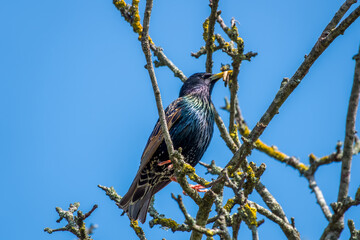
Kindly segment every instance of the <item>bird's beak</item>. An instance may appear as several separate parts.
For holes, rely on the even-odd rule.
[[[211,81],[215,81],[225,77],[231,74],[232,74],[233,71],[231,70],[226,71],[222,72],[212,75],[210,78]]]

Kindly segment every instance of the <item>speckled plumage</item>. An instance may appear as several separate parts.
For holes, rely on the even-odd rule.
[[[193,166],[199,162],[206,150],[209,144],[213,134],[214,122],[214,112],[211,100],[211,93],[214,85],[218,78],[214,78],[212,74],[206,73],[198,73],[193,75],[185,82],[180,91],[179,97],[166,108],[165,113],[169,131],[175,149],[182,148],[182,153],[186,162]],[[152,196],[171,182],[170,177],[173,177],[173,170],[170,163],[166,164],[158,164],[169,160],[167,149],[162,134],[160,123],[158,120],[153,131],[149,138],[141,159],[141,164],[134,180],[128,191],[121,201],[120,206],[128,215],[133,220],[139,219],[143,224],[145,221],[148,207]]]

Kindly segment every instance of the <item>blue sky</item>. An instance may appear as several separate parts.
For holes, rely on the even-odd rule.
[[[0,178],[2,192],[0,222],[3,239],[49,239],[56,240],[75,239],[68,232],[49,235],[43,232],[44,227],[58,228],[64,225],[57,223],[56,205],[66,209],[70,203],[80,201],[82,211],[90,210],[95,202],[100,206],[86,222],[99,224],[93,239],[136,239],[127,219],[96,185],[113,186],[122,195],[126,192],[137,170],[143,149],[157,119],[156,107],[140,44],[136,36],[110,1],[66,1],[6,1],[0,9],[0,27],[2,34],[0,41],[0,110],[0,157],[1,161]],[[283,77],[291,77],[340,5],[339,1],[228,1],[220,2],[219,8],[226,23],[234,16],[240,23],[239,30],[245,42],[245,51],[254,51],[260,54],[250,62],[243,62],[239,78],[239,102],[248,125],[252,128],[266,110],[278,89]],[[268,145],[275,145],[286,154],[298,157],[307,164],[310,152],[321,157],[334,151],[336,142],[344,139],[345,118],[354,72],[353,55],[357,52],[360,41],[360,21],[358,20],[326,50],[285,104],[261,137]],[[187,76],[204,71],[205,58],[195,59],[189,55],[203,46],[202,23],[210,12],[207,1],[171,1],[159,0],[154,3],[150,34],[155,43],[163,48],[165,53]],[[318,239],[327,223],[306,181],[291,168],[277,162],[261,153],[254,151],[249,160],[268,165],[262,181],[282,205],[288,217],[294,217],[298,229],[304,239]],[[336,200],[341,164],[322,167],[317,173],[316,178],[329,204]],[[166,67],[155,69],[165,106],[175,99],[182,84]],[[156,206],[158,211],[178,220],[184,220],[177,206],[170,196],[171,192],[181,194],[180,186],[173,183],[156,195]],[[231,155],[215,129],[213,141],[203,158],[204,163],[214,160],[220,165],[225,165]],[[267,219],[259,229],[260,239],[286,239],[279,228]],[[143,225],[149,239],[184,239],[185,235]],[[354,196],[360,177],[357,173],[360,169],[359,156],[354,156],[350,190],[350,196]],[[213,90],[213,101],[217,109],[224,104],[224,97],[230,95],[221,83]],[[231,59],[217,51],[214,55],[214,73],[219,70],[221,63],[229,63]],[[352,208],[346,216],[354,219],[356,226],[360,229],[359,208]],[[241,239],[250,239],[251,235],[246,225],[241,225]],[[197,210],[187,198],[184,202],[193,215]],[[255,192],[250,198],[264,205]],[[229,122],[227,113],[219,110],[225,122]],[[196,170],[203,175],[206,171],[199,165]],[[342,238],[347,238],[349,233],[346,227]],[[217,25],[216,32],[224,35]]]

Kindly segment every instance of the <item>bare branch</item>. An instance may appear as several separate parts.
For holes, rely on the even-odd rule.
[[[285,223],[289,223],[287,218],[281,206],[272,195],[264,185],[260,182],[255,187],[256,190],[262,198],[265,203],[273,213],[282,219]]]
[[[312,65],[334,39],[344,32],[360,15],[360,7],[358,7],[344,20],[340,23],[341,24],[326,36],[322,36],[314,46],[311,51],[306,57],[303,62],[291,78],[288,83],[279,90],[270,106],[252,131],[247,139],[244,139],[244,143],[234,155],[227,165],[230,174],[235,172],[240,166],[244,169],[246,169],[247,165],[245,160],[255,146],[255,142],[263,132],[272,119],[279,111],[279,109],[288,97],[299,84],[308,72]],[[209,194],[205,194],[203,200],[203,204],[199,209],[196,220],[198,225],[203,226],[206,224],[212,204],[215,198]],[[224,182],[220,181],[211,188],[212,192],[218,194],[221,190]],[[191,240],[201,239],[201,235],[192,233]],[[227,32],[229,37],[234,37],[227,27],[224,32]],[[218,21],[222,27],[225,25],[221,24],[218,16]]]
[[[140,18],[138,6],[139,0],[133,1],[133,5],[128,4],[123,0],[113,0],[114,4],[124,18],[132,27],[134,32],[138,34],[139,38],[137,39],[141,40],[141,36],[143,28],[140,22]],[[154,54],[158,59],[160,61],[154,61],[156,66],[156,67],[161,66],[167,66],[174,73],[175,77],[179,78],[184,82],[187,78],[180,69],[175,66],[171,60],[167,58],[163,51],[161,47],[157,47],[149,36],[150,47]]]
[[[265,145],[258,139],[283,103],[305,76],[314,62],[338,35],[342,34],[346,29],[360,14],[359,6],[348,17],[339,24],[341,19],[355,1],[347,0],[332,19],[309,54],[290,80],[284,84],[275,97],[271,105],[251,132],[247,129],[248,134],[243,138],[244,143],[241,147],[237,137],[237,126],[234,121],[237,120],[237,112],[240,112],[237,97],[237,79],[242,59],[250,60],[255,54],[251,53],[243,54],[244,42],[239,36],[234,19],[230,28],[223,22],[217,9],[219,0],[211,0],[211,11],[204,34],[205,46],[196,54],[200,55],[207,53],[206,66],[206,71],[211,72],[212,66],[212,54],[216,49],[221,49],[232,57],[233,74],[230,86],[231,97],[229,106],[230,116],[229,133],[217,112],[215,118],[222,136],[230,150],[235,153],[227,166],[225,173],[236,175],[240,166],[245,171],[250,171],[244,188],[245,200],[255,186],[272,212],[263,209],[257,211],[268,211],[271,218],[275,219],[289,239],[299,239],[299,233],[288,221],[282,209],[270,193],[266,193],[266,188],[258,181],[262,171],[248,165],[246,159],[254,147],[260,149],[269,155],[294,167],[301,173],[308,173],[307,177],[313,188],[319,202],[323,202],[322,207],[324,214],[333,221],[337,221],[335,217],[339,210],[332,216],[325,201],[321,196],[321,191],[317,187],[313,174],[320,164],[312,164],[311,175],[309,167],[303,164],[297,159],[283,154],[276,149]],[[122,0],[113,1],[124,17],[132,26],[134,31],[138,33],[147,62],[146,68],[149,72],[156,100],[162,132],[168,149],[169,155],[173,163],[178,180],[183,189],[189,194],[199,207],[196,220],[188,214],[181,198],[172,196],[177,202],[186,219],[184,224],[171,225],[171,219],[157,218],[158,224],[168,227],[173,226],[172,230],[176,228],[176,231],[192,231],[191,239],[201,239],[202,234],[206,234],[210,238],[215,235],[220,235],[221,239],[229,239],[226,226],[232,226],[227,221],[228,215],[227,204],[222,208],[220,203],[217,199],[222,199],[223,186],[231,184],[230,178],[225,178],[224,173],[218,172],[219,178],[211,183],[212,187],[201,199],[198,193],[189,188],[186,175],[191,179],[204,185],[210,185],[207,181],[199,177],[184,161],[180,151],[175,151],[167,127],[159,90],[156,79],[150,49],[159,60],[154,62],[156,66],[168,66],[181,81],[186,81],[186,76],[164,55],[161,49],[154,44],[148,34],[150,17],[152,8],[152,0],[147,0],[142,27],[138,8],[138,0],[134,1],[131,7]],[[231,40],[231,44],[227,43],[220,37],[214,36],[214,30],[215,18]],[[214,219],[215,223],[213,230],[205,227],[208,221],[209,213],[214,202],[217,210],[218,215]],[[255,220],[247,224],[252,231],[254,239],[258,239],[256,217],[255,213]],[[214,40],[218,41],[219,45],[215,47]],[[136,233],[136,224],[132,224]],[[246,222],[249,218],[243,217]],[[349,144],[353,147],[353,141]],[[235,49],[233,42],[237,45]],[[235,181],[235,186],[239,183]]]
[[[212,73],[212,68],[213,62],[212,57],[214,41],[215,40],[214,33],[214,28],[216,19],[218,4],[219,0],[214,0],[210,1],[211,12],[209,18],[205,21],[207,21],[206,27],[204,23],[204,39],[206,42],[205,49],[207,54],[206,63],[206,72],[211,73]]]
[[[257,240],[258,239],[257,224],[257,210],[256,208],[251,206],[250,204],[246,203],[246,204],[239,208],[239,213],[242,219],[246,224],[251,231],[252,233],[252,238],[253,240]]]
[[[162,48],[161,47],[157,47],[153,42],[150,42],[150,47],[154,54],[158,59],[158,61],[154,61],[155,65],[155,67],[163,66],[167,66],[174,74],[174,76],[179,78],[182,82],[184,82],[188,79],[187,78],[181,70],[165,55]]]
[[[354,220],[349,219],[348,221],[348,225],[350,232],[351,236],[349,240],[360,240],[360,231],[358,230],[356,230],[355,225],[353,221]]]
[[[335,28],[352,5],[353,4],[357,2],[357,0],[346,0],[340,8],[336,13],[332,20],[330,22],[325,29],[324,32],[328,32]]]
[[[356,130],[355,129],[355,124],[358,106],[359,101],[360,89],[360,47],[359,52],[354,58],[356,62],[354,78],[351,94],[349,102],[348,111],[346,121],[346,131],[344,145],[342,161],[342,165],[341,176],[339,191],[338,197],[338,201],[342,201],[348,194],[348,190],[350,181],[350,177],[351,165],[353,153],[353,142],[354,144]]]
[[[336,145],[336,151],[333,153],[329,155],[321,157],[322,158],[317,158],[314,154],[310,154],[309,157],[310,166],[305,175],[308,174],[313,175],[320,166],[332,163],[333,162],[340,162],[342,158],[343,155],[341,147],[342,147],[342,142],[338,142]]]
[[[338,239],[343,228],[344,228],[343,224],[344,223],[338,220],[342,219],[345,213],[350,207],[359,205],[360,203],[360,188],[359,188],[355,197],[355,200],[351,199],[350,197],[346,197],[343,201],[335,203],[332,203],[331,205],[334,211],[334,213],[328,225],[325,229],[320,239],[321,240],[334,239]]]
[[[249,204],[250,204],[256,208],[259,213],[265,216],[272,221],[278,224],[288,239],[299,240],[300,240],[300,235],[298,232],[291,224],[287,223],[282,219],[268,210],[264,208],[256,203],[249,201],[248,200]]]
[[[130,225],[132,229],[133,227],[133,229],[140,240],[147,240],[147,239],[143,230],[138,224],[138,223],[137,219],[136,221],[134,220],[130,220]]]
[[[263,142],[258,138],[255,143],[255,148],[260,151],[275,159],[292,167],[300,172],[300,174],[303,174],[310,168],[307,166],[298,159],[292,156],[291,157],[280,151],[278,149],[276,146],[270,146]],[[238,129],[241,135],[245,137],[248,137],[250,133],[250,130],[241,114],[241,112],[238,101],[235,106],[236,107],[235,116],[236,124],[238,125]],[[232,150],[233,154],[237,149],[237,147],[235,151],[230,147],[233,141],[229,141],[227,138],[227,133],[221,125],[217,124],[219,128],[222,137],[228,146]],[[230,104],[225,97],[225,106],[221,108],[229,112],[230,110]]]
[[[355,137],[356,130],[355,129],[355,124],[358,106],[360,93],[360,47],[358,53],[354,57],[356,62],[355,66],[355,70],[353,84],[349,102],[347,115],[346,122],[346,126],[344,146],[343,154],[342,159],[342,165],[340,183],[338,195],[338,202],[344,201],[348,195],[349,184],[350,182],[351,167]],[[339,220],[339,223],[335,222],[333,224],[329,225],[327,229],[330,230],[326,234],[332,238],[339,237],[344,227],[344,220],[342,215]],[[360,7],[357,8],[360,9]]]
[[[76,236],[80,240],[91,240],[90,234],[93,232],[86,228],[84,220],[88,218],[95,210],[95,209],[99,206],[95,204],[90,211],[85,214],[82,213],[82,211],[78,210],[80,203],[76,202],[78,203],[70,204],[68,211],[64,210],[59,207],[56,207],[56,211],[57,211],[60,217],[57,221],[58,223],[63,219],[64,219],[69,223],[64,227],[56,229],[45,228],[44,231],[49,233],[50,234],[54,232],[61,231],[66,231],[70,232]],[[77,212],[77,216],[74,215],[75,212]]]
[[[215,117],[215,121],[219,129],[220,133],[221,136],[230,150],[234,153],[238,150],[238,147],[233,140],[227,130],[223,121],[215,108],[214,107],[215,111],[214,110]]]
[[[166,121],[165,115],[162,104],[160,91],[157,82],[152,62],[150,50],[150,42],[148,34],[152,7],[152,0],[146,0],[146,6],[144,15],[142,36],[141,38],[142,48],[146,58],[147,63],[146,67],[149,73],[152,84],[157,106],[162,133],[166,144],[168,153],[173,165],[175,169],[175,175],[177,179],[181,186],[188,195],[198,204],[200,204],[201,199],[199,195],[195,189],[191,189],[186,179],[186,174],[183,170],[185,168],[192,167],[184,162],[183,158],[180,152],[174,150],[173,144],[171,139]]]
[[[98,185],[99,188],[105,191],[107,196],[109,196],[110,199],[114,201],[115,201],[116,204],[119,208],[119,204],[122,198],[121,196],[117,194],[117,193],[113,187],[108,187],[100,185]]]
[[[234,166],[231,171],[234,171],[238,168],[244,163],[245,159],[251,152],[254,147],[255,142],[263,132],[274,116],[278,113],[280,108],[287,98],[300,83],[305,76],[308,72],[312,65],[323,52],[331,43],[331,42],[341,34],[359,17],[360,13],[360,5],[345,19],[332,31],[326,36],[320,37],[318,41],[312,49],[310,53],[306,57],[303,62],[291,78],[288,83],[279,90],[270,106],[264,114],[251,132],[248,138],[248,141],[245,142],[235,154],[233,158],[229,162],[228,166]]]
[[[324,197],[321,190],[320,189],[315,180],[314,175],[310,175],[306,174],[305,176],[309,182],[309,186],[315,194],[317,201],[317,202],[320,206],[321,209],[325,216],[328,221],[331,219],[332,215]]]
[[[165,141],[170,158],[174,158],[172,156],[174,153],[174,149],[171,138],[169,133],[162,102],[161,100],[161,96],[159,88],[157,82],[152,62],[150,48],[148,32],[149,30],[150,19],[153,1],[151,0],[146,0],[146,6],[144,14],[143,26],[143,30],[141,36],[141,41],[143,52],[144,52],[147,64],[146,67],[149,73],[156,101],[157,108],[163,136]]]

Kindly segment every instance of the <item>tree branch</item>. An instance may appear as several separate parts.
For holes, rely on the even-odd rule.
[[[324,196],[321,191],[315,180],[314,175],[305,175],[309,183],[309,186],[315,194],[317,201],[321,209],[325,216],[328,221],[331,219],[332,215],[324,197]]]
[[[346,121],[346,131],[344,143],[342,162],[341,178],[338,197],[338,201],[342,201],[348,194],[348,190],[350,181],[350,177],[351,165],[353,153],[353,145],[354,143],[356,130],[355,129],[355,124],[358,106],[359,101],[360,89],[360,46],[358,54],[354,56],[356,62],[353,85],[350,98],[348,107],[348,111]]]
[[[350,182],[351,167],[353,152],[354,143],[356,130],[355,129],[355,123],[359,100],[360,90],[360,46],[359,48],[359,52],[352,58],[356,60],[355,69],[353,84],[349,102],[347,115],[346,122],[346,127],[344,145],[342,160],[342,167],[341,172],[340,183],[337,202],[343,202],[348,195],[349,184]],[[339,237],[341,233],[344,228],[344,220],[343,216],[341,216],[338,223],[336,222],[329,226],[330,231],[326,234],[332,238]]]
[[[234,173],[240,166],[244,169],[246,169],[246,162],[245,160],[255,146],[255,142],[263,132],[272,119],[279,111],[279,109],[288,97],[299,84],[308,72],[312,65],[335,38],[344,32],[360,15],[360,7],[358,7],[345,19],[341,22],[339,26],[325,36],[321,36],[308,55],[286,85],[281,88],[276,95],[272,103],[251,132],[247,138],[226,166],[229,170],[229,174]],[[203,199],[203,203],[200,207],[196,219],[197,225],[203,226],[206,224],[212,204],[214,201],[214,197],[206,193]],[[224,181],[220,181],[211,188],[213,193],[218,194],[221,190],[224,184]],[[201,239],[201,235],[192,233],[191,240]],[[232,34],[227,30],[229,37]],[[220,23],[222,27],[224,26]]]
[[[207,21],[206,28],[204,25],[204,36],[206,36],[206,40],[204,37],[204,39],[206,42],[205,49],[207,54],[206,63],[206,72],[211,73],[212,73],[213,60],[212,59],[213,47],[215,38],[214,35],[214,29],[218,5],[219,0],[213,0],[211,1],[210,2],[211,12],[209,18],[205,21]]]
[[[328,32],[335,28],[352,5],[353,4],[357,2],[357,0],[346,0],[340,8],[336,13],[332,20],[330,22],[325,29],[324,32]]]
[[[130,220],[130,225],[132,229],[133,227],[133,229],[140,240],[147,240],[147,239],[143,230],[138,224],[138,221],[136,220]]]
[[[215,108],[214,109],[215,119],[215,123],[216,123],[218,128],[220,132],[220,134],[222,138],[230,150],[234,153],[238,150],[238,147],[233,140],[228,132],[224,123],[220,116]]]
[[[158,59],[158,61],[154,61],[155,65],[155,67],[163,66],[167,66],[174,74],[174,76],[179,78],[182,82],[184,82],[188,79],[187,78],[181,70],[165,55],[162,48],[161,47],[157,47],[153,42],[150,42],[150,47],[154,54]]]
[[[254,147],[255,142],[263,132],[274,116],[278,113],[280,108],[285,101],[288,97],[300,83],[305,76],[308,72],[312,65],[329,45],[330,45],[332,41],[345,31],[360,15],[360,5],[345,19],[335,29],[325,36],[321,36],[311,51],[306,57],[303,62],[292,77],[290,79],[288,83],[279,90],[271,104],[249,135],[248,140],[244,142],[244,143],[236,153],[227,166],[235,166],[230,171],[234,171],[237,169],[243,164],[245,159],[251,152]]]
[[[282,219],[285,223],[289,223],[289,222],[281,206],[267,189],[260,181],[256,186],[255,188],[256,190],[262,198],[265,203],[269,208],[271,211],[273,213]]]
[[[350,207],[359,205],[360,203],[360,188],[358,188],[355,198],[355,200],[351,199],[350,197],[346,197],[343,201],[331,204],[332,207],[334,211],[334,213],[328,225],[325,229],[320,239],[321,240],[332,240],[339,239],[340,234],[343,228],[344,228],[343,224],[344,223],[338,220],[342,219],[345,213]]]
[[[354,220],[349,219],[348,221],[348,225],[350,232],[351,235],[349,240],[360,240],[360,231],[358,230],[356,230],[355,225],[353,221]]]
[[[157,82],[152,62],[150,48],[148,32],[149,30],[150,19],[153,2],[152,0],[146,0],[146,6],[144,14],[143,26],[143,30],[141,36],[141,43],[143,51],[144,52],[147,64],[146,67],[148,71],[151,81],[155,97],[159,118],[161,125],[162,132],[167,148],[170,158],[171,158],[174,153],[174,149],[171,138],[169,133],[165,115],[162,104],[160,91]]]
[[[284,220],[258,204],[254,202],[248,201],[249,203],[250,204],[256,208],[258,212],[266,217],[272,221],[278,224],[288,239],[296,240],[300,240],[300,235],[298,231],[290,224],[285,222]]]
[[[189,167],[193,168],[184,162],[183,157],[179,151],[175,151],[173,145],[169,132],[164,111],[163,108],[160,91],[157,82],[152,62],[150,48],[150,42],[148,34],[150,22],[150,19],[153,1],[151,0],[147,0],[144,15],[142,36],[141,39],[142,48],[145,55],[147,64],[146,67],[149,73],[156,101],[162,133],[166,144],[168,153],[173,165],[175,169],[175,175],[179,183],[185,192],[198,204],[200,204],[201,199],[197,191],[191,188],[190,187],[186,179],[186,175],[185,170]]]
[[[95,210],[95,209],[99,206],[95,204],[90,211],[85,214],[82,213],[82,211],[78,210],[80,203],[77,202],[69,205],[68,211],[64,210],[59,207],[56,207],[56,211],[57,211],[60,217],[57,221],[58,223],[63,219],[64,219],[69,223],[64,227],[56,229],[46,228],[45,227],[44,231],[49,233],[50,234],[54,232],[61,231],[66,231],[70,232],[76,236],[80,240],[91,240],[90,234],[93,232],[86,228],[84,220],[88,218]],[[77,216],[74,215],[75,212],[77,212]]]
[[[289,156],[282,152],[278,150],[277,146],[270,146],[265,143],[258,138],[255,143],[255,148],[261,152],[265,153],[270,157],[275,159],[292,167],[300,172],[300,174],[303,174],[310,168],[307,166],[298,159],[293,156]],[[235,120],[240,134],[244,137],[248,137],[250,133],[250,130],[247,125],[243,117],[242,117],[238,101],[237,100],[235,107],[236,107],[235,116]],[[230,104],[226,97],[225,100],[225,106],[220,108],[230,112]],[[222,128],[220,131],[225,142],[226,142],[228,147],[231,146],[231,142],[224,138],[227,134],[224,134]],[[236,152],[232,150],[233,154]],[[219,128],[219,123],[218,126]]]
[[[140,18],[138,6],[140,0],[134,0],[132,5],[128,4],[123,0],[113,0],[115,7],[119,10],[121,14],[124,18],[132,27],[134,32],[138,34],[138,39],[141,40],[141,36],[143,28],[140,22]],[[162,66],[166,66],[173,72],[175,77],[178,77],[181,81],[186,82],[187,78],[180,69],[175,66],[171,60],[167,58],[163,51],[161,47],[157,47],[149,36],[150,47],[154,54],[158,59],[158,61],[154,61],[156,67]]]

